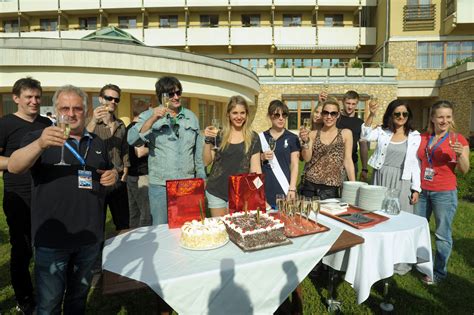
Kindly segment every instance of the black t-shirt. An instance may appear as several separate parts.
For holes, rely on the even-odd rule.
[[[361,133],[361,127],[364,122],[363,120],[357,117],[351,117],[340,115],[340,117],[336,124],[337,128],[344,129],[349,129],[352,131],[353,141],[352,159],[354,163],[357,163],[358,159],[358,143],[360,139]]]
[[[129,176],[138,176],[147,175],[148,173],[148,156],[143,156],[145,157],[138,158],[135,152],[134,146],[129,146],[129,156],[130,166],[128,172]],[[131,128],[136,124],[136,122],[132,122],[128,125],[127,130],[127,134]]]
[[[31,175],[33,181],[31,199],[31,224],[33,242],[35,246],[62,249],[70,249],[103,241],[104,217],[105,187],[100,184],[100,174],[96,171],[110,169],[112,165],[109,159],[105,143],[93,133],[89,136],[85,135],[79,143],[79,150],[76,141],[70,138],[68,142],[83,158],[87,152],[85,169],[92,172],[92,189],[78,189],[78,171],[83,169],[79,162],[67,148],[64,149],[65,162],[71,164],[70,166],[61,166],[53,165],[61,160],[61,147],[50,147],[43,152],[31,169]],[[38,138],[42,132],[36,131],[26,135],[21,147],[25,146]]]
[[[228,176],[243,173],[249,173],[250,169],[250,160],[252,155],[261,151],[261,146],[258,135],[254,132],[252,136],[252,141],[248,152],[245,154],[245,146],[244,142],[236,144],[229,144],[227,148],[223,151],[219,150],[216,152],[214,161],[207,182],[207,191],[213,195],[227,201],[228,199]]]
[[[22,140],[27,133],[37,130],[41,130],[53,124],[48,118],[38,115],[36,119],[32,122],[27,121],[13,114],[8,114],[0,119],[0,146],[3,150],[0,155],[7,157],[10,157],[13,152],[19,148]],[[10,192],[15,192],[29,198],[31,191],[31,177],[29,172],[20,175],[18,174],[12,174],[5,170],[3,174],[4,184],[4,190]]]

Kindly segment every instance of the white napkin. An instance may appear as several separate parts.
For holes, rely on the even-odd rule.
[[[322,203],[321,206],[321,210],[333,214],[331,215],[336,215],[347,211],[348,206],[347,203],[342,203],[336,202],[338,203]]]

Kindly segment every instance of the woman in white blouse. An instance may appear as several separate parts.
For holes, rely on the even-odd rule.
[[[377,145],[374,153],[369,160],[369,165],[374,168],[373,183],[379,185],[400,190],[400,196],[399,198],[402,211],[414,213],[413,205],[418,202],[419,194],[421,190],[420,183],[420,165],[417,156],[417,151],[421,140],[420,133],[412,128],[412,124],[413,114],[404,101],[396,99],[390,102],[384,114],[382,126],[372,128],[371,125],[376,113],[378,107],[376,103],[371,103],[369,107],[370,113],[362,128],[362,134],[361,138],[367,141],[377,141]]]

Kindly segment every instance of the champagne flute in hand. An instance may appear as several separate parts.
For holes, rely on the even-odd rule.
[[[68,138],[70,133],[69,117],[66,115],[62,114],[58,116],[57,121],[57,126],[63,130],[64,134],[65,137]],[[71,164],[69,164],[64,161],[64,144],[61,148],[61,162],[54,164],[57,165],[67,166]]]
[[[453,150],[455,154],[455,157],[454,157],[448,162],[452,163],[456,163],[458,162],[456,158],[456,153],[453,148],[454,145],[457,145],[458,141],[458,137],[456,132],[449,132],[449,138],[448,136],[450,146]]]
[[[220,126],[220,120],[216,118],[213,118],[211,122],[212,127],[215,129],[217,129],[217,133],[219,132]],[[216,150],[220,148],[217,145],[217,135],[214,140],[214,145],[213,149]]]
[[[166,107],[167,109],[169,106],[169,93],[162,93],[161,96],[161,102],[162,106]]]
[[[305,129],[311,130],[311,119],[309,118],[304,118],[303,120],[303,124]]]

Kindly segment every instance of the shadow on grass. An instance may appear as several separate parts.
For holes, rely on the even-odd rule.
[[[454,239],[453,244],[453,251],[455,251],[460,255],[463,257],[467,264],[469,268],[474,268],[474,239],[470,238],[464,238],[460,239]]]

